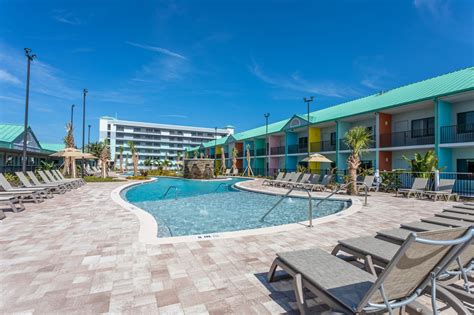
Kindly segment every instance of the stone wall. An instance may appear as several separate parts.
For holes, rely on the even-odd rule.
[[[191,179],[209,179],[214,177],[214,159],[186,159],[182,162],[184,162],[184,170],[183,177]]]

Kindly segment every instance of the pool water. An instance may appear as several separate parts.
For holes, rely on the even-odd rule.
[[[121,195],[128,201],[153,215],[158,224],[158,237],[198,235],[260,228],[304,221],[308,219],[308,200],[303,198],[287,198],[267,216],[262,223],[259,219],[281,198],[277,196],[248,192],[235,189],[231,185],[246,179],[235,179],[220,181],[203,181],[167,178],[159,178],[157,181],[132,187],[124,191]],[[321,204],[317,209],[313,208],[313,218],[321,217],[336,213],[348,207],[348,202],[344,201],[328,200]],[[178,190],[177,200],[172,189],[164,199],[161,199],[169,186],[175,186]]]

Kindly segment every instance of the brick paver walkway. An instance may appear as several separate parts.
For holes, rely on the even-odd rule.
[[[445,207],[447,203],[395,198],[388,194],[372,194],[367,207],[352,215],[309,228],[261,235],[162,245],[144,245],[138,241],[139,222],[133,214],[111,201],[110,193],[122,183],[91,183],[74,191],[39,204],[27,204],[27,209],[21,213],[7,212],[7,218],[0,222],[0,313],[26,312],[43,313],[99,313],[108,312],[177,314],[181,313],[198,314],[221,314],[227,312],[247,314],[292,312],[295,306],[291,282],[281,281],[269,285],[264,279],[276,252],[317,246],[330,250],[338,239],[373,234],[376,230],[395,227],[401,222],[407,222],[431,215]],[[256,181],[252,186],[260,187]]]

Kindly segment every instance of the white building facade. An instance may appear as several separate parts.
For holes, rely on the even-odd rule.
[[[122,120],[106,116],[100,117],[99,130],[99,140],[103,141],[107,139],[109,141],[112,161],[119,154],[119,150],[122,145],[124,152],[124,160],[127,155],[131,158],[131,153],[128,144],[129,141],[133,141],[138,151],[139,159],[139,165],[143,165],[143,162],[148,159],[155,160],[166,160],[175,161],[179,154],[183,157],[187,148],[198,145],[204,142],[230,135],[234,133],[234,127],[228,126],[221,128],[210,128],[152,123]]]

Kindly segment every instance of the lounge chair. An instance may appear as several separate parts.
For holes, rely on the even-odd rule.
[[[452,192],[453,189],[456,181],[455,179],[440,179],[439,186],[437,191],[426,191],[422,193],[422,196],[425,196],[431,198],[435,201],[442,198],[446,201],[449,201],[453,197],[455,201],[459,201],[459,195],[456,195],[458,194]]]
[[[332,177],[332,175],[325,175],[322,180],[320,184],[315,184],[311,186],[311,191],[319,191],[323,192],[328,188],[327,186],[331,183]]]
[[[470,205],[466,203],[459,205],[455,205],[452,207],[456,208],[465,209],[471,210],[474,210],[474,205]]]
[[[290,186],[298,181],[298,180],[301,176],[302,173],[298,172],[292,172],[292,173],[284,179],[280,181],[276,181],[275,180],[274,185],[280,187],[285,187]]]
[[[320,249],[302,250],[277,254],[268,274],[269,283],[273,280],[277,267],[280,267],[293,277],[297,305],[302,315],[308,313],[302,289],[307,288],[334,311],[350,314],[388,310],[392,314],[394,309],[403,307],[415,301],[430,284],[435,285],[434,280],[444,272],[445,268],[450,265],[471,241],[474,233],[473,228],[459,228],[425,232],[418,234],[412,233],[395,254],[378,277],[359,268]],[[437,308],[435,296],[432,298],[433,309]]]
[[[2,209],[10,209],[14,212],[16,213],[25,210],[25,208],[19,197],[14,195],[2,195],[4,196],[0,196],[0,219],[1,219],[5,218],[5,214],[3,213]]]
[[[42,171],[38,171],[37,173],[39,174],[41,178],[45,183],[52,184],[62,184],[66,185],[69,189],[73,189],[78,187],[78,183],[77,182],[69,181],[57,181],[53,179],[52,180],[50,175],[49,177],[46,172]]]
[[[414,232],[403,229],[395,229],[378,233],[378,237],[382,235],[381,239],[373,237],[360,237],[339,241],[339,243],[334,249],[332,254],[336,255],[341,252],[346,253],[364,262],[367,270],[376,276],[376,267],[383,268],[390,262],[399,250],[404,241]],[[459,256],[456,262],[450,265],[447,269],[449,272],[439,277],[440,282],[446,290],[452,291],[461,299],[465,302],[474,303],[474,296],[469,294],[470,283],[466,275],[474,266],[474,245],[470,244]],[[462,275],[465,282],[464,286],[466,290],[464,293],[454,287],[450,286],[455,275]],[[463,309],[460,301],[447,297],[448,304],[452,306],[460,313],[464,313],[459,311]],[[441,293],[446,294],[443,290]],[[450,230],[445,227],[444,229]],[[474,230],[474,227],[470,227]]]
[[[238,175],[239,171],[236,167],[234,170],[233,168],[232,175],[233,176],[238,176],[239,174]]]
[[[66,192],[64,188],[59,185],[49,184],[32,184],[28,178],[21,172],[15,172],[16,176],[20,179],[21,183],[27,188],[44,188],[48,190],[49,192],[54,193],[62,194]]]
[[[86,181],[82,178],[65,178],[63,174],[58,170],[57,169],[52,171],[56,174],[59,181],[71,181],[79,183],[81,185],[86,184]]]
[[[299,178],[297,182],[289,184],[290,187],[303,188],[305,187],[303,186],[307,184],[311,181],[309,181],[312,176],[312,174],[310,173],[303,173],[303,175]]]
[[[283,179],[285,175],[285,173],[281,172],[279,172],[275,179],[271,180],[272,179],[265,179],[262,183],[262,185],[266,185],[265,184],[269,185],[273,185],[274,180],[275,181],[279,181]]]
[[[65,191],[69,190],[70,189],[68,186],[68,185],[61,183],[45,183],[47,182],[41,183],[39,180],[36,176],[34,172],[30,171],[27,171],[27,174],[33,183],[34,184],[40,187],[42,186],[46,186],[57,187],[62,190]]]
[[[82,185],[84,181],[82,178],[64,178],[60,176],[56,173],[56,170],[45,170],[44,172],[46,173],[53,183],[57,183],[66,182],[72,183],[78,187]]]
[[[225,174],[225,176],[229,176],[231,171],[231,169],[226,169],[225,172],[224,176]]]
[[[470,214],[465,214],[449,212],[443,212],[435,214],[436,217],[441,217],[446,218],[459,220],[469,222],[473,222],[472,224],[474,225],[474,216]]]
[[[54,197],[52,195],[47,189],[43,188],[27,188],[13,187],[6,179],[3,174],[0,173],[0,186],[4,189],[7,194],[16,194],[20,195],[20,194],[24,197],[29,197],[35,200],[35,203],[39,195],[40,199],[45,198],[50,198]]]
[[[446,208],[445,207],[444,212],[450,212],[464,214],[474,215],[474,208],[473,210],[461,208],[454,207],[452,208]]]
[[[320,178],[320,174],[313,174],[309,180],[309,183],[303,185],[303,188],[310,190],[312,190],[312,189],[314,185],[318,185],[319,183]]]
[[[374,186],[373,186],[375,178],[376,177],[372,175],[368,175],[366,176],[365,176],[363,181],[361,182],[357,182],[357,191],[364,191],[365,189],[366,186],[368,190],[369,191],[376,191],[378,187]]]
[[[456,219],[451,218],[447,218],[435,216],[434,217],[424,218],[421,219],[422,222],[432,223],[435,224],[448,226],[453,227],[464,227],[473,225],[472,222],[464,221]]]
[[[407,197],[408,199],[412,194],[416,197],[418,197],[422,195],[422,193],[426,191],[426,187],[428,182],[428,178],[420,178],[416,177],[414,181],[411,188],[407,189],[398,189],[396,193],[397,197],[399,193]]]

